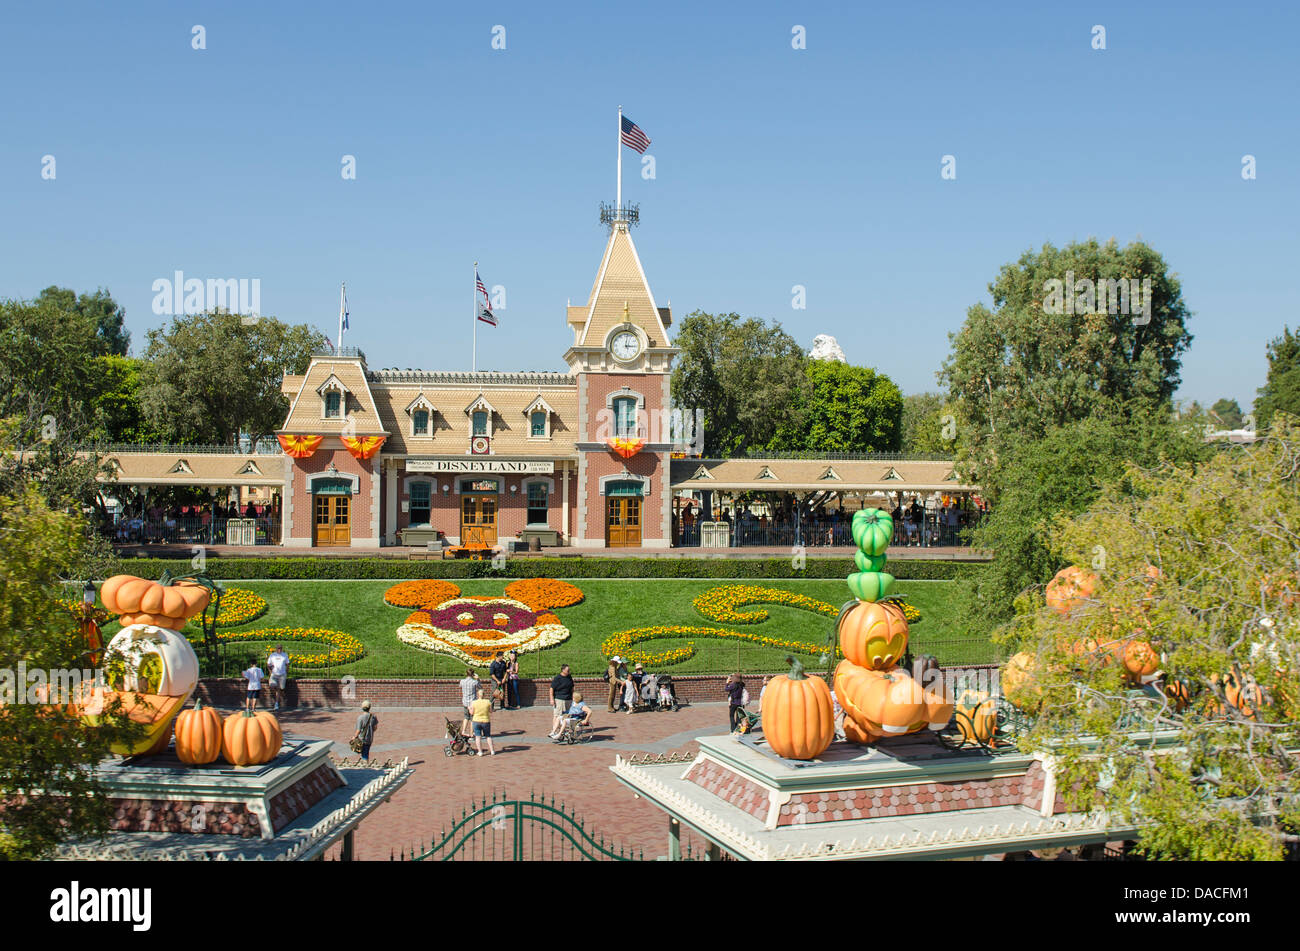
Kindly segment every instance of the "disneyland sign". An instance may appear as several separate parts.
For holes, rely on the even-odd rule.
[[[467,473],[548,474],[554,472],[554,462],[550,461],[465,460],[458,459],[448,460],[406,459],[406,472],[413,472],[442,473],[440,472]]]

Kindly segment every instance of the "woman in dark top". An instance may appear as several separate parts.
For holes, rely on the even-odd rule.
[[[739,673],[734,673],[728,677],[724,687],[729,699],[729,729],[734,731],[741,718],[744,703],[745,687],[744,682]]]

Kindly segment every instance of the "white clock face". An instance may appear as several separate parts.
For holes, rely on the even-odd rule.
[[[623,361],[628,361],[634,358],[640,350],[640,342],[634,333],[625,331],[616,335],[611,342],[611,351],[616,359]]]

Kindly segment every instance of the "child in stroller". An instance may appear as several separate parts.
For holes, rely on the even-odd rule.
[[[666,674],[657,676],[657,709],[661,711],[669,711],[676,712],[679,706],[672,677]]]

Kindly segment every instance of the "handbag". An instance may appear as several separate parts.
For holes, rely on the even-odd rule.
[[[365,724],[349,742],[349,747],[353,752],[357,753],[361,752],[365,744],[363,737],[363,733],[368,733],[371,721],[371,715],[367,713],[367,718]]]

